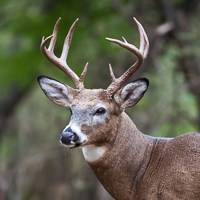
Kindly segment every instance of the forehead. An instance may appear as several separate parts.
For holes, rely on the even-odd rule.
[[[76,93],[74,96],[72,103],[72,106],[83,105],[95,105],[99,103],[106,104],[108,103],[109,105],[109,100],[108,100],[106,91],[102,89],[85,89],[81,91]]]

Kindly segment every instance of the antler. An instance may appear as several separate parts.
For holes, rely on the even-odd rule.
[[[72,38],[75,27],[79,19],[76,19],[75,21],[70,28],[68,33],[65,39],[62,51],[60,58],[57,57],[54,53],[54,48],[56,43],[58,30],[60,20],[62,19],[60,18],[59,18],[56,23],[53,30],[53,34],[52,35],[45,38],[44,36],[42,39],[41,45],[40,47],[41,51],[46,58],[60,69],[74,82],[77,89],[81,89],[84,88],[83,80],[86,74],[88,66],[88,62],[85,66],[82,73],[81,74],[80,79],[77,75],[68,65],[66,60],[67,60],[68,53]],[[46,48],[46,44],[50,39],[50,43],[48,48]]]
[[[136,19],[137,18],[133,18],[137,26],[140,36],[140,47],[139,49],[132,44],[128,43],[124,37],[122,37],[123,41],[117,40],[118,39],[106,38],[106,39],[111,42],[115,43],[127,49],[133,53],[137,57],[137,61],[126,71],[118,78],[115,77],[111,65],[109,65],[110,73],[112,81],[112,82],[108,88],[107,87],[107,91],[109,98],[112,98],[115,93],[121,88],[124,83],[140,66],[146,57],[148,52],[149,46],[149,42],[146,34],[143,27],[142,26]]]

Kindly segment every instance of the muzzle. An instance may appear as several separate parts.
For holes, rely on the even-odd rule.
[[[60,139],[60,142],[65,145],[71,145],[78,146],[80,144],[78,135],[74,132],[73,132],[71,128],[70,127],[68,128],[62,132]]]

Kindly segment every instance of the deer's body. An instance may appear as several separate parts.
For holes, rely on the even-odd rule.
[[[196,133],[187,134],[174,138],[170,139],[151,137],[140,132],[126,114],[123,112],[119,122],[119,129],[116,134],[115,144],[107,146],[106,149],[105,155],[93,162],[88,161],[93,170],[100,181],[111,195],[117,200],[196,200],[200,200],[200,134]]]
[[[108,38],[109,41],[116,43],[129,50],[137,56],[138,60],[120,77],[116,78],[110,65],[110,72],[112,80],[111,84],[106,90],[102,89],[84,89],[83,80],[87,70],[87,63],[79,79],[79,77],[69,68],[66,62],[68,51],[72,36],[73,31],[77,21],[71,27],[65,41],[62,53],[60,58],[56,57],[53,52],[56,41],[59,21],[55,25],[53,35],[47,38],[42,40],[41,49],[44,55],[55,64],[73,80],[76,86],[76,90],[70,87],[50,78],[42,76],[38,78],[39,84],[47,96],[55,103],[70,109],[72,115],[69,123],[62,132],[60,140],[62,144],[69,148],[81,147],[84,156],[100,181],[109,193],[117,200],[200,200],[200,133],[190,133],[174,138],[161,138],[151,137],[140,132],[132,121],[124,111],[128,107],[135,105],[141,99],[148,88],[148,80],[143,78],[130,83],[122,88],[122,84],[136,71],[143,61],[147,54],[148,50],[148,40],[143,28],[139,22],[135,20],[139,31],[141,40],[139,49],[129,43],[123,38],[124,42],[117,40]],[[50,44],[47,50],[45,46],[49,39]]]

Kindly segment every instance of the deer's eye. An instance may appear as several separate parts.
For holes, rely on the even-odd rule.
[[[95,113],[95,115],[102,115],[106,113],[106,109],[102,107],[101,107],[97,109]]]

